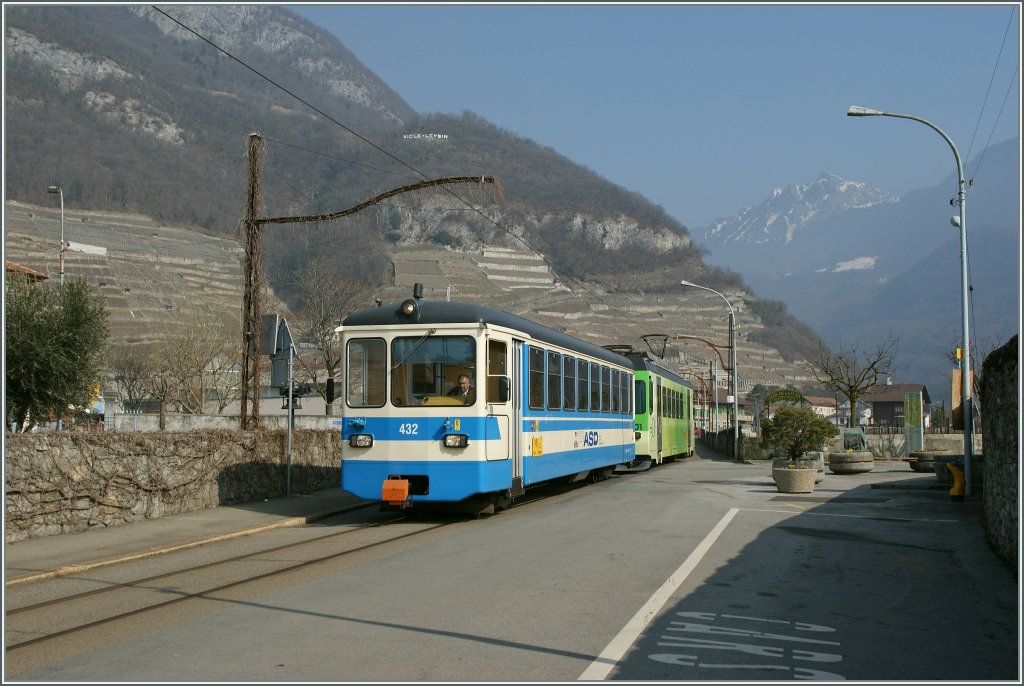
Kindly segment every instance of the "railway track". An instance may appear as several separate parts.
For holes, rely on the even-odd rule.
[[[55,597],[19,605],[19,598],[30,595],[22,589],[7,592],[5,618],[5,650],[8,658],[41,650],[49,651],[63,640],[114,625],[130,618],[156,614],[163,610],[195,601],[220,599],[229,591],[269,579],[295,573],[326,562],[340,560],[374,552],[390,553],[387,547],[477,518],[470,516],[420,518],[413,514],[397,513],[379,513],[384,518],[340,524],[344,529],[323,535],[232,556],[121,581],[83,578],[73,575],[42,583],[72,585],[80,581],[100,586],[81,591],[55,590]],[[510,510],[544,499],[546,488],[514,502]]]
[[[19,606],[9,593],[5,619],[7,655],[139,615],[157,612],[170,606],[215,596],[231,589],[274,577],[288,574],[326,562],[360,554],[400,542],[466,521],[417,521],[401,515],[383,521],[359,525],[324,535],[128,581]]]

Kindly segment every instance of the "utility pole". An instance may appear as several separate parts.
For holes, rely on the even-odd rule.
[[[258,221],[259,207],[259,158],[263,139],[257,132],[249,135],[248,153],[249,161],[249,175],[247,207],[243,222],[246,236],[244,270],[243,312],[242,317],[243,345],[243,364],[241,384],[240,426],[242,430],[253,430],[259,427],[260,358],[256,349],[256,342],[261,323],[260,242],[259,237],[260,225]]]
[[[493,176],[467,176],[430,179],[387,191],[342,211],[312,215],[260,218],[259,160],[263,138],[257,132],[249,135],[248,155],[249,159],[248,200],[243,223],[246,238],[245,253],[242,331],[243,335],[243,365],[241,385],[241,429],[248,430],[259,428],[260,361],[256,342],[260,332],[262,313],[262,294],[260,232],[262,226],[270,224],[287,224],[332,221],[352,214],[377,204],[393,196],[412,191],[458,184],[492,184],[499,199],[502,195],[500,184]]]

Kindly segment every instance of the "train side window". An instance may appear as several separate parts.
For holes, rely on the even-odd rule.
[[[561,367],[562,357],[560,353],[549,351],[547,355],[547,395],[548,399],[547,408],[553,410],[560,410],[562,405],[561,400],[562,382],[561,373]]]
[[[567,410],[574,410],[576,406],[576,359],[570,356],[565,356],[563,365],[564,371],[563,407]]]
[[[544,367],[545,355],[545,350],[530,346],[529,351],[529,407],[532,409],[544,409],[544,393],[545,371]]]
[[[613,413],[619,414],[621,389],[620,386],[620,371],[616,369],[612,369],[610,372],[610,399],[611,403],[610,410]]]
[[[632,376],[627,372],[622,372],[620,387],[622,400],[620,405],[621,413],[629,415],[633,414],[632,411],[632,400],[630,391],[632,386]]]
[[[635,380],[635,400],[636,414],[643,414],[647,412],[646,403],[646,394],[647,384],[642,380]]]
[[[601,382],[600,365],[592,361],[590,371],[590,408],[592,412],[601,412]]]
[[[510,397],[509,388],[509,381],[507,367],[507,344],[502,341],[488,340],[486,402],[491,403],[507,403]]]
[[[386,398],[387,347],[384,339],[353,339],[348,342],[346,384],[346,399],[350,407],[380,407],[384,405]]]
[[[589,410],[589,390],[589,363],[584,360],[577,360],[577,409],[582,412]]]
[[[611,403],[610,369],[606,366],[602,365],[600,368],[601,372],[601,411],[606,413],[610,411]]]

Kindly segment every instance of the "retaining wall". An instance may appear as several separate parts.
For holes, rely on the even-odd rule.
[[[298,494],[340,485],[340,433],[336,430],[293,430],[290,471],[288,467],[287,430],[240,431],[215,429],[177,432],[52,432],[5,435],[5,541],[10,541],[119,525],[134,521],[225,505],[256,501],[291,493]]]
[[[984,524],[989,544],[1014,572],[1018,574],[1019,528],[1019,455],[1018,451],[1019,413],[1019,400],[1018,337],[1014,336],[1004,345],[990,354],[983,363],[981,378],[980,401],[984,415],[983,430],[987,447],[984,453]]]

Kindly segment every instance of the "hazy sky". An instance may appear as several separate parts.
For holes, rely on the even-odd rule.
[[[692,229],[760,202],[777,186],[813,182],[821,171],[868,183],[898,195],[936,184],[957,170],[951,149],[935,132],[918,122],[889,118],[850,118],[845,113],[852,104],[925,118],[944,130],[957,146],[971,176],[978,153],[987,145],[1020,136],[1020,16],[1018,3],[959,5],[493,5],[353,5],[287,6],[332,33],[420,114],[473,112],[502,128],[541,144],[658,204]]]

